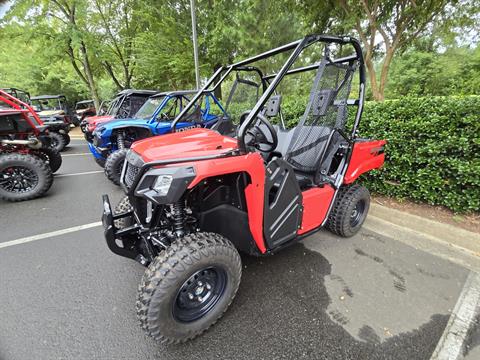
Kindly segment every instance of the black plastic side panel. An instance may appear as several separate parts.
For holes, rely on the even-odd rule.
[[[302,208],[302,195],[292,167],[288,163],[281,159],[274,159],[268,164],[266,169],[265,194],[264,221],[264,236],[269,249],[272,250],[282,244],[294,238],[300,225]]]
[[[222,204],[200,214],[199,228],[203,231],[214,232],[222,235],[229,239],[235,246],[239,250],[250,255],[260,255],[250,231],[247,213],[229,204]]]

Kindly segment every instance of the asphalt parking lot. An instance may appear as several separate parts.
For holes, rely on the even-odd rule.
[[[239,293],[224,318],[200,338],[183,345],[163,346],[146,337],[137,323],[134,308],[137,286],[144,269],[137,263],[110,253],[103,240],[102,227],[98,224],[101,213],[101,194],[108,193],[114,203],[122,197],[122,191],[107,181],[102,171],[89,155],[87,147],[82,140],[73,140],[69,150],[63,153],[63,164],[47,197],[21,203],[0,203],[0,360],[61,359],[400,359],[430,359],[434,351],[445,339],[447,325],[452,322],[451,313],[465,311],[459,304],[459,298],[469,298],[464,289],[470,290],[477,279],[475,274],[455,262],[417,249],[367,228],[353,238],[342,239],[322,231],[272,257],[256,258],[243,256],[244,270]],[[461,344],[460,355],[470,359],[480,359],[480,332],[475,324],[478,319],[473,319]],[[68,233],[47,234],[61,229],[71,229]]]

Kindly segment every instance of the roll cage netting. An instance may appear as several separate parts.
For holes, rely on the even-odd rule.
[[[348,115],[347,103],[350,92],[351,84],[356,65],[356,60],[352,65],[332,63],[327,54],[322,60],[318,68],[310,94],[309,100],[304,113],[295,129],[285,156],[286,160],[298,170],[309,173],[318,170],[318,165],[324,155],[325,149],[332,141],[332,131],[345,131],[345,125]]]
[[[288,150],[287,158],[301,165],[305,163],[302,169],[313,170],[313,166],[308,166],[315,161],[308,150],[309,143],[314,143],[328,134],[323,134],[322,129],[304,130],[308,127],[324,127],[335,128],[339,134],[349,142],[356,137],[358,125],[362,115],[365,89],[365,71],[363,55],[359,41],[349,36],[309,35],[302,39],[268,51],[228,66],[219,68],[198,92],[172,123],[171,127],[174,132],[176,125],[205,91],[214,91],[232,71],[243,70],[257,71],[261,76],[264,92],[240,127],[238,133],[238,141],[240,149],[243,153],[248,152],[244,139],[247,130],[253,123],[284,77],[288,75],[309,71],[317,71],[307,107],[294,134]],[[351,45],[355,51],[353,55],[331,60],[327,50],[320,64],[316,62],[306,66],[290,69],[295,62],[306,48],[317,42],[325,43],[326,47],[330,44]],[[250,64],[287,52],[291,52],[288,58],[278,72],[270,75],[264,75],[260,69]],[[348,105],[356,105],[357,109],[350,135],[344,132]],[[359,69],[359,79],[358,98],[352,101],[348,98],[355,69]]]

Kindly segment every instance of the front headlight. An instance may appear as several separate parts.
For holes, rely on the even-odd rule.
[[[186,166],[184,167],[175,167],[151,168],[145,172],[137,184],[134,193],[137,196],[144,197],[157,204],[171,204],[179,200],[187,189],[189,185],[196,176],[194,166]],[[130,161],[128,165],[130,166]]]
[[[173,180],[173,176],[171,175],[159,175],[155,181],[152,188],[154,190],[161,196],[165,196],[167,195]]]

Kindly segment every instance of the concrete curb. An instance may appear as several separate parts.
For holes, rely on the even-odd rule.
[[[466,250],[480,257],[480,234],[474,233],[455,226],[438,222],[415,215],[404,212],[377,204],[371,202],[369,214],[375,217],[398,226],[404,227],[424,235]]]

